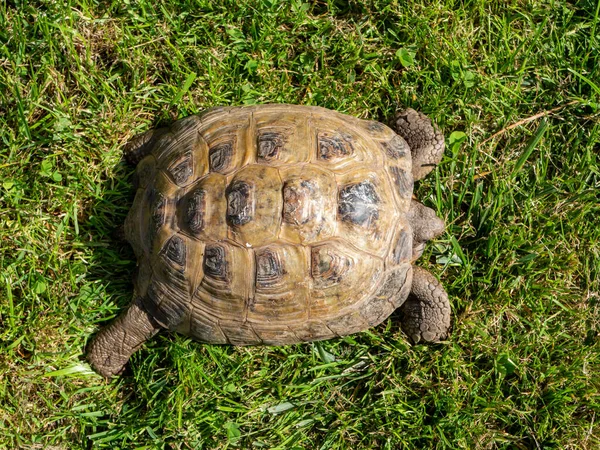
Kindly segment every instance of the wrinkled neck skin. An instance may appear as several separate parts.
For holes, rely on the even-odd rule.
[[[408,219],[413,231],[413,240],[412,263],[422,256],[427,241],[435,238],[442,234],[445,228],[445,224],[443,220],[437,217],[436,213],[432,209],[425,206],[416,200],[412,200],[410,209],[408,213]]]

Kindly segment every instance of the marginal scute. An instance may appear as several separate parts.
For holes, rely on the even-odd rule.
[[[302,326],[295,329],[294,332],[298,339],[288,342],[295,343],[299,340],[305,342],[315,341],[315,336],[319,336],[319,339],[325,339],[339,336],[331,331],[333,330],[325,324],[321,318],[312,316],[311,319]]]
[[[328,328],[338,336],[343,336],[361,331],[367,329],[369,326],[369,322],[365,320],[357,310],[350,310],[326,322]]]
[[[380,297],[373,297],[359,306],[359,312],[369,327],[375,326],[379,324],[389,316],[396,309],[387,299]]]
[[[176,277],[172,277],[166,280],[155,274],[149,286],[147,293],[147,297],[149,301],[146,306],[150,311],[154,319],[162,326],[168,329],[176,329],[185,319],[189,311],[188,295],[182,280]]]
[[[395,135],[391,140],[382,142],[382,145],[387,155],[394,160],[406,157],[410,152],[408,145],[404,139],[401,136]]]
[[[258,345],[262,343],[262,341],[253,328],[252,324],[245,322],[241,322],[238,320],[233,320],[229,321],[220,321],[219,326],[227,338],[228,342],[233,345]]]
[[[410,261],[412,256],[412,234],[411,230],[402,229],[400,232],[393,249],[392,255],[392,259],[395,264],[399,264],[404,261]]]
[[[399,308],[406,298],[406,296],[401,297],[401,290],[405,285],[407,281],[407,278],[410,274],[411,267],[410,263],[406,263],[387,271],[383,280],[373,296],[374,299],[386,301],[392,303],[395,308]]]
[[[398,194],[402,198],[411,198],[413,190],[413,179],[411,174],[405,170],[399,167],[395,166],[390,166],[389,169],[393,179],[394,185]]]
[[[408,278],[412,276],[412,268],[410,263],[405,263],[395,268],[387,271],[383,280],[375,294],[368,301],[361,304],[358,309],[360,314],[370,327],[378,325],[388,317],[398,308],[402,305],[408,296],[410,286]]]
[[[149,183],[151,183],[156,174],[156,161],[153,155],[148,155],[138,163],[134,176],[135,176],[134,184],[139,188],[143,188],[147,187]]]
[[[189,335],[193,336],[199,340],[206,342],[210,342],[218,344],[227,344],[228,342],[227,338],[217,323],[217,319],[207,314],[205,314],[203,310],[193,308],[192,311],[189,324],[186,324],[189,331]],[[186,332],[183,328],[180,332]]]

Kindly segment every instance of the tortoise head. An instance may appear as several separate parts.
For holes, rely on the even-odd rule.
[[[425,206],[416,200],[412,200],[408,216],[413,232],[413,253],[412,258],[413,262],[421,256],[424,250],[426,242],[439,236],[443,233],[445,226],[444,220],[440,219],[432,209]]]

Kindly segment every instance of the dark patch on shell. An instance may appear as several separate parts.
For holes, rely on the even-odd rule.
[[[228,262],[226,256],[226,249],[220,245],[207,245],[205,248],[203,266],[203,270],[206,276],[218,280],[227,281],[229,277]]]
[[[318,155],[321,160],[329,160],[333,158],[339,158],[351,155],[354,153],[353,140],[352,136],[346,133],[337,133],[333,135],[329,135],[324,133],[318,134]]]
[[[315,182],[308,180],[302,180],[299,186],[285,182],[283,189],[283,220],[287,223],[298,225],[304,225],[312,219],[314,214],[311,214],[310,208],[307,207],[312,198],[315,194],[316,186]]]
[[[195,233],[202,231],[204,228],[205,223],[206,197],[204,189],[198,189],[193,191],[189,197],[186,210],[186,216],[185,220],[190,230]]]
[[[257,140],[258,159],[269,160],[278,159],[281,151],[284,147],[287,141],[287,136],[283,133],[271,131],[263,131],[259,133]]]
[[[222,142],[214,146],[209,149],[209,161],[210,171],[215,172],[225,172],[230,166],[233,158],[233,154],[235,146],[235,140],[231,140],[226,142]]]
[[[256,284],[257,288],[265,288],[277,283],[281,278],[285,272],[282,261],[277,253],[269,249],[268,249],[255,253],[256,269]]]
[[[378,220],[379,216],[378,204],[381,202],[373,184],[367,180],[359,183],[348,185],[340,190],[338,202],[338,212],[342,221],[350,222],[363,227],[368,227]]]
[[[332,284],[339,283],[346,271],[350,269],[352,265],[352,261],[344,256],[333,252],[324,246],[312,248],[311,257],[311,274],[313,278],[320,278],[328,281]]]
[[[409,151],[409,147],[405,140],[401,136],[395,135],[392,139],[386,142],[382,142],[382,145],[386,152],[389,157],[393,159],[399,159],[405,157]]]
[[[181,185],[185,183],[193,174],[193,158],[191,152],[186,152],[179,158],[172,163],[167,170],[171,175],[176,183],[176,184]]]
[[[155,232],[163,225],[166,223],[165,210],[166,203],[166,199],[163,194],[156,190],[157,189],[152,189],[150,193],[149,204],[150,202],[150,212],[152,220],[151,221]]]
[[[147,201],[149,205],[149,216],[147,235],[146,239],[149,246],[151,248],[155,237],[158,231],[166,222],[166,199],[163,194],[155,189],[151,189],[148,194]]]
[[[400,196],[404,198],[410,198],[412,195],[414,184],[411,174],[396,166],[390,166],[390,169],[395,186]]]
[[[172,263],[181,266],[181,270],[183,270],[185,265],[186,259],[186,248],[184,240],[180,236],[174,235],[165,243],[161,251],[161,255],[168,259]]]
[[[241,226],[251,221],[254,217],[255,202],[254,199],[254,190],[252,185],[244,181],[236,181],[228,187],[226,192],[227,200],[227,211],[226,215],[227,221],[231,226]]]

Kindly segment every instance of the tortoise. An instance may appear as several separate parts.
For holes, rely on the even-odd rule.
[[[391,128],[379,122],[359,119],[320,107],[271,104],[254,106],[218,107],[174,122],[170,127],[152,130],[132,139],[124,149],[125,160],[137,166],[134,178],[138,191],[125,223],[125,234],[138,260],[132,304],[116,320],[99,332],[88,347],[88,360],[98,373],[108,378],[121,372],[134,351],[161,329],[174,330],[206,343],[241,345],[282,345],[328,339],[355,333],[377,325],[399,308],[402,328],[413,342],[437,342],[446,338],[451,321],[448,295],[433,274],[412,264],[422,255],[425,243],[444,232],[444,223],[432,210],[412,198],[414,181],[423,178],[441,160],[445,138],[426,116],[411,109],[396,113]]]

